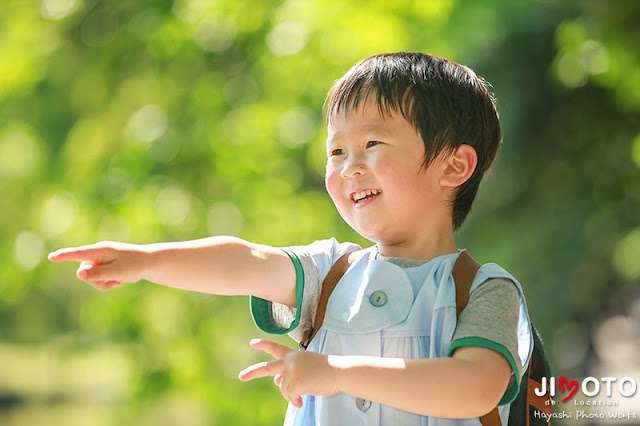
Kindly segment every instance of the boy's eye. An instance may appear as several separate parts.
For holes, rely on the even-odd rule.
[[[369,148],[380,144],[382,142],[376,141],[368,141],[366,146],[368,147],[366,148]]]
[[[333,156],[338,155],[343,155],[345,153],[343,149],[335,149],[331,151],[331,155]]]

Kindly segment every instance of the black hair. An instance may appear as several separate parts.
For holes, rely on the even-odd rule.
[[[491,85],[469,68],[446,59],[417,52],[398,52],[371,56],[357,63],[342,77],[334,83],[327,96],[326,105],[328,122],[334,114],[355,110],[370,97],[374,97],[382,116],[395,112],[401,113],[421,135],[425,147],[424,170],[442,153],[452,154],[462,143],[474,147],[478,158],[476,168],[471,177],[458,188],[452,201],[453,207],[452,221],[454,229],[458,229],[470,211],[482,178],[493,162],[502,140],[499,118],[494,97],[490,90]]]

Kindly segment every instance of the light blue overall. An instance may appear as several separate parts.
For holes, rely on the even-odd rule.
[[[377,356],[412,359],[446,357],[455,349],[451,345],[456,323],[455,283],[451,274],[458,253],[440,256],[423,265],[424,281],[416,286],[402,268],[384,260],[375,259],[376,249],[367,249],[364,255],[354,263],[337,285],[329,300],[324,322],[307,350],[324,354]],[[438,426],[466,425],[481,426],[478,419],[450,419],[430,418],[409,413],[343,393],[327,397],[303,395],[303,407],[288,406],[284,425],[309,426],[403,425]],[[517,332],[519,358],[525,369],[531,354],[533,343],[525,301],[520,284],[507,272],[496,264],[485,264],[479,270],[471,286],[471,292],[489,278],[506,278],[514,281],[520,296],[520,311]],[[509,388],[501,402],[500,411],[503,424],[507,424],[510,402],[515,398],[520,382],[519,377]],[[516,375],[517,373],[512,357],[507,350],[501,352],[508,358]]]

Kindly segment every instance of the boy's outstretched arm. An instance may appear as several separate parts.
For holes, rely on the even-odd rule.
[[[301,394],[331,395],[341,391],[369,400],[421,415],[445,418],[466,418],[479,417],[489,412],[497,405],[507,388],[512,370],[506,358],[497,352],[481,347],[462,347],[457,349],[452,357],[408,360],[399,358],[324,355],[305,351],[294,351],[286,347],[267,340],[255,340],[250,343],[254,348],[264,350],[279,359],[249,367],[239,374],[241,381],[273,375],[285,398],[298,407],[302,405]]]
[[[184,289],[207,293],[225,295],[253,295],[272,301],[295,307],[296,277],[295,268],[290,258],[280,249],[252,243],[233,237],[211,237],[203,239],[181,242],[140,245],[112,242],[103,242],[91,245],[62,249],[49,254],[49,260],[54,262],[67,261],[81,261],[77,276],[100,290],[106,290],[125,282],[136,282],[143,279],[159,284]]]

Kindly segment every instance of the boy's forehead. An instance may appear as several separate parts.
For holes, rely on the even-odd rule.
[[[382,120],[369,120],[347,119],[341,122],[330,122],[327,127],[329,135],[335,138],[339,138],[344,134],[350,131],[356,131],[365,133],[370,132],[385,135],[391,135],[391,131],[388,125]]]
[[[327,126],[328,136],[331,138],[338,138],[343,134],[350,131],[367,132],[372,132],[383,135],[392,135],[399,126],[403,127],[408,126],[413,127],[404,117],[401,113],[392,110],[383,113],[378,105],[368,102],[364,105],[361,105],[356,108],[351,108],[337,112],[328,117]]]

